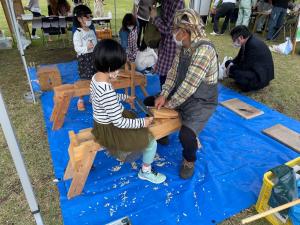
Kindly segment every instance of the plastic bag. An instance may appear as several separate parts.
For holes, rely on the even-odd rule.
[[[290,54],[292,52],[293,48],[293,44],[290,38],[291,37],[287,37],[285,42],[281,44],[277,45],[274,45],[270,47],[271,52],[272,51],[286,55]]]
[[[31,43],[31,41],[26,39],[26,36],[24,31],[18,22],[18,27],[20,35],[21,42],[23,50],[25,50]]]
[[[295,207],[290,208],[289,212],[290,220],[292,221],[293,225],[300,225],[300,205],[298,205],[294,206]],[[300,180],[297,181],[298,193],[298,198],[300,198]]]
[[[218,79],[221,80],[222,80],[227,77],[228,77],[228,75],[226,71],[225,63],[229,60],[232,60],[232,57],[225,56],[221,65],[219,62],[219,75]]]
[[[154,50],[148,47],[143,51],[138,51],[135,62],[137,70],[142,71],[146,69],[147,68],[154,66],[156,63],[158,58],[157,55]]]
[[[274,187],[272,188],[272,192],[269,201],[269,205],[273,208],[274,208],[292,201],[296,199],[298,194],[297,192],[296,177],[295,173],[293,169],[286,165],[281,165],[271,169],[271,171],[274,175],[274,181],[273,179]],[[284,219],[288,219],[288,209],[284,210],[279,213]]]
[[[4,30],[0,30],[0,49],[8,49],[12,48],[12,39],[11,37],[7,37],[5,36],[5,32]]]

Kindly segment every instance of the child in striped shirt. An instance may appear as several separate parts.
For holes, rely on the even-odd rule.
[[[117,70],[125,64],[126,60],[126,53],[119,43],[113,40],[107,39],[99,42],[94,49],[95,67],[98,72],[93,77],[91,83],[91,95],[93,111],[94,126],[92,132],[98,142],[102,146],[106,147],[111,154],[118,157],[125,153],[135,154],[139,152],[143,152],[143,164],[138,174],[139,178],[156,184],[164,182],[166,178],[166,176],[153,170],[151,166],[155,156],[157,147],[157,143],[147,128],[153,120],[153,117],[137,118],[132,112],[123,109],[124,108],[120,101],[125,101],[132,104],[135,99],[123,94],[117,94],[113,88],[111,81],[117,78]]]

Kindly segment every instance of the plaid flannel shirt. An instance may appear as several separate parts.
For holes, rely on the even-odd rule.
[[[184,80],[171,98],[168,102],[168,107],[175,108],[179,106],[186,101],[189,97],[193,95],[202,82],[204,82],[207,84],[217,84],[218,80],[218,64],[217,55],[213,47],[204,44],[200,46],[193,52],[193,48],[184,49],[184,54],[193,54],[192,56],[191,63],[188,69],[188,71]],[[175,85],[177,73],[178,64],[180,59],[180,53],[182,48],[178,48],[171,68],[167,76],[165,84],[163,85],[161,95],[167,98],[173,89]],[[193,45],[198,41],[200,41],[200,38],[194,40]]]
[[[129,32],[128,39],[128,40],[127,57],[130,62],[135,62],[136,56],[138,51],[137,42],[138,34],[137,29],[137,25],[133,30]]]
[[[158,60],[156,64],[156,72],[161,76],[166,76],[172,65],[173,60],[175,56],[176,50],[176,45],[173,40],[173,36],[171,28],[172,28],[176,11],[183,8],[184,4],[183,0],[163,0],[162,3],[162,12],[160,17],[156,17],[153,22],[161,34],[162,37],[159,45],[158,52]]]

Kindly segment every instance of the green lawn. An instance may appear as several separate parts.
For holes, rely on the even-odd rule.
[[[29,90],[26,78],[18,51],[15,49],[0,51],[0,88],[4,97],[19,141],[34,188],[46,224],[53,225],[62,224],[59,202],[59,197],[56,186],[52,181],[54,179],[51,159],[40,102],[35,105],[27,104],[23,101],[23,94]],[[272,82],[270,86],[260,91],[246,94],[252,98],[269,106],[295,119],[300,120],[300,114],[299,110],[300,100],[300,59],[299,55],[289,56],[284,56],[277,54],[273,54],[275,65],[276,79]],[[14,166],[1,130],[0,130],[0,224],[7,225],[29,225],[34,224],[33,218],[29,211],[27,203]],[[41,41],[37,39],[29,49],[25,51],[28,62],[33,62],[37,64],[46,64],[62,62],[66,62],[75,59],[75,54],[70,42],[66,48],[53,48],[58,42],[53,42],[51,46],[47,48],[43,47]],[[237,52],[232,46],[229,34],[221,37],[209,37],[217,47],[220,58],[222,58],[226,55],[231,56],[235,56]],[[240,220],[250,215],[255,214],[255,210],[251,208],[223,222],[222,225],[232,225],[240,224]],[[124,0],[117,0],[118,4],[118,28],[123,14],[131,10],[131,4]],[[7,29],[4,17],[2,11],[0,11],[0,27]],[[237,89],[230,79],[223,82],[223,84],[234,89]],[[268,224],[264,219],[257,222],[251,224],[253,225],[266,225]],[[112,9],[113,5],[113,1],[106,1],[106,9]],[[46,14],[46,0],[41,3],[43,13]],[[208,34],[211,30],[210,24],[207,29]]]
[[[116,0],[117,4],[116,11],[117,16],[115,17],[114,2],[113,0],[106,0],[105,3],[104,9],[105,13],[111,11],[113,16],[117,20],[114,19],[110,22],[112,22],[112,28],[114,33],[115,31],[115,21],[116,23],[117,32],[119,31],[121,22],[123,18],[124,14],[129,13],[131,12],[133,7],[132,6],[131,1],[120,0]],[[4,30],[8,37],[9,35],[9,31],[8,27],[3,10],[2,6],[1,5],[0,14],[0,29]],[[42,15],[48,15],[47,12],[47,1],[45,0],[41,0],[43,1],[38,1],[40,2],[40,6],[42,13]],[[93,1],[90,1],[91,10],[93,11]],[[23,1],[23,6],[27,6],[27,1]],[[25,13],[30,13],[29,11],[25,11]]]

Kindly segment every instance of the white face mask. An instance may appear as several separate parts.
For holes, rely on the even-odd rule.
[[[87,27],[91,26],[92,22],[91,20],[87,20],[86,22],[85,20],[85,24]]]
[[[241,43],[240,43],[239,39],[236,39],[233,43],[233,47],[236,48],[240,48],[241,47]]]
[[[177,40],[176,37],[179,31],[175,34],[173,34],[173,39],[176,44],[176,46],[181,47],[183,46],[183,41],[182,40],[180,41]]]
[[[117,70],[113,72],[110,72],[109,75],[110,79],[114,80],[118,77],[119,71]]]
[[[134,26],[129,26],[127,27],[131,32],[133,30]]]

